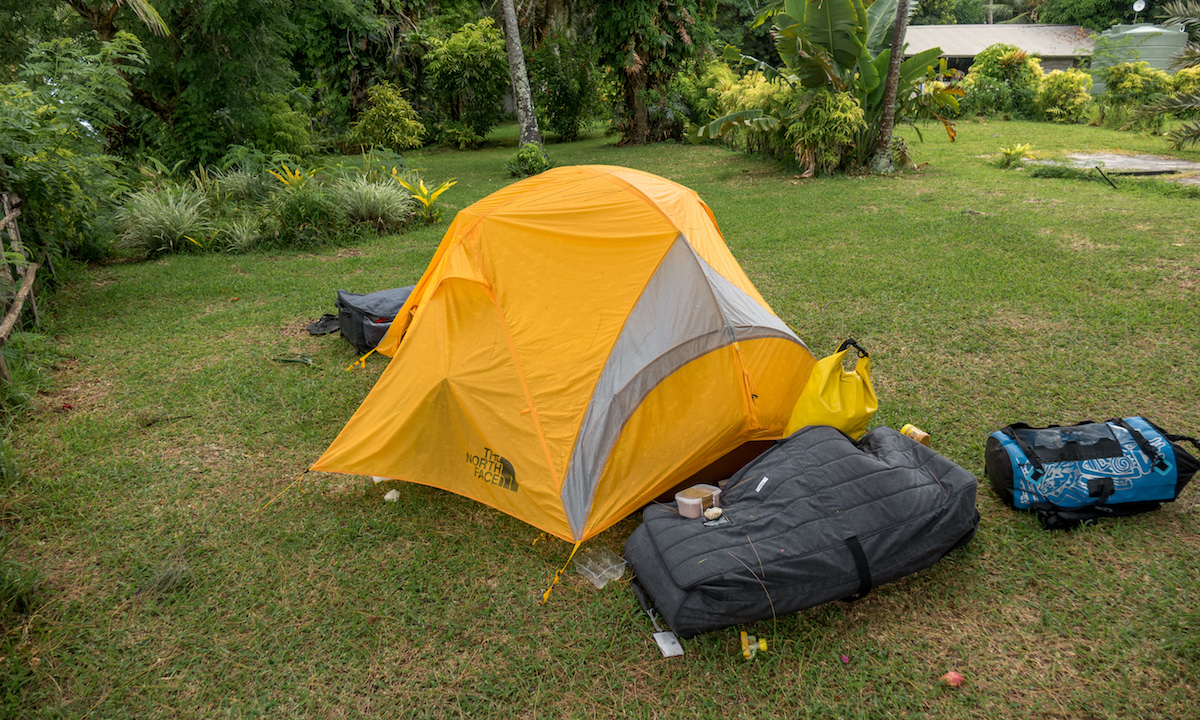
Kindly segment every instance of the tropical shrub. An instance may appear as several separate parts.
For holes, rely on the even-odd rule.
[[[258,202],[265,199],[270,190],[270,186],[264,173],[240,169],[233,169],[216,173],[217,181],[226,199],[235,202]]]
[[[381,231],[396,229],[408,221],[414,210],[414,202],[407,192],[390,180],[376,181],[364,176],[341,180],[333,186],[332,193],[348,220],[353,223],[369,224]]]
[[[598,81],[596,67],[598,54],[593,43],[570,39],[563,34],[555,33],[547,37],[543,45],[528,55],[529,76],[540,124],[548,131],[568,141],[577,139],[586,123],[593,115],[597,107]]]
[[[461,147],[475,147],[499,121],[503,113],[502,98],[509,85],[507,58],[503,37],[490,18],[485,18],[476,23],[467,23],[445,40],[430,38],[430,49],[425,56],[428,90],[439,114],[439,137],[444,141],[453,139]]]
[[[426,129],[419,120],[416,112],[408,101],[404,99],[401,89],[388,82],[382,82],[367,89],[368,107],[351,126],[348,140],[365,150],[371,147],[385,148],[396,152],[421,146]]]
[[[703,65],[693,86],[693,93],[686,98],[699,124],[733,111],[721,107],[721,95],[740,82],[741,78],[731,70],[727,64],[719,60],[715,60]]]
[[[443,182],[435,188],[428,187],[416,173],[400,173],[393,170],[393,178],[411,194],[412,198],[420,204],[419,209],[424,220],[431,224],[438,222],[441,215],[441,209],[435,205],[440,195],[458,183],[454,178]]]
[[[1160,133],[1165,127],[1167,115],[1141,112],[1142,108],[1163,101],[1171,92],[1171,80],[1164,71],[1150,67],[1147,62],[1120,63],[1104,68],[1100,72],[1106,83],[1105,90],[1097,101],[1098,112],[1093,119],[1095,123],[1105,127]]]
[[[302,245],[314,242],[324,235],[343,226],[346,219],[344,211],[331,192],[317,180],[286,183],[272,192],[268,202],[268,217],[273,222],[276,240],[286,245]]]
[[[1153,102],[1172,91],[1172,82],[1167,73],[1159,69],[1150,67],[1146,61],[1114,64],[1101,70],[1106,86],[1103,95],[1105,100],[1114,105],[1138,106]]]
[[[286,96],[278,92],[264,92],[256,101],[255,111],[246,116],[247,125],[245,134],[253,144],[268,153],[284,153],[297,156],[308,155],[313,149],[312,120],[304,110],[295,108],[294,104],[307,104],[307,98],[295,93]]]
[[[816,101],[821,90],[836,95],[847,93],[853,97],[864,115],[851,145],[853,154],[844,156],[843,167],[864,167],[876,152],[883,131],[886,77],[891,54],[887,45],[896,12],[895,0],[877,0],[867,9],[860,0],[784,0],[785,12],[774,16],[776,48],[784,66],[780,68],[741,54],[736,48],[726,47],[724,58],[753,66],[767,79],[787,84],[797,96],[796,102],[777,103],[770,109],[756,108],[742,109],[712,121],[691,135],[696,138],[719,137],[743,128],[766,132],[799,120],[805,105]],[[930,115],[942,121],[953,140],[953,124],[943,116],[959,109],[956,97],[961,92],[939,80],[947,76],[944,66],[933,66],[941,51],[933,47],[899,63],[895,111],[895,123],[911,122],[920,115]],[[930,92],[919,91],[923,84]]]
[[[1171,77],[1171,92],[1185,94],[1195,94],[1200,93],[1200,66],[1195,67],[1188,67],[1180,70]]]
[[[550,169],[552,165],[542,146],[536,143],[524,143],[506,166],[512,177],[526,177],[538,174]]]
[[[835,93],[823,87],[802,103],[797,103],[793,98],[791,121],[787,124],[786,137],[791,144],[794,157],[804,169],[805,174],[828,174],[845,167],[853,152],[859,136],[867,127],[865,114],[856,97],[848,92]]]
[[[1092,79],[1090,75],[1079,70],[1072,69],[1065,71],[1055,70],[1044,77],[1037,96],[1037,107],[1050,120],[1063,123],[1077,123],[1084,119],[1088,107],[1093,102],[1089,91],[1092,85]]]
[[[678,74],[688,72],[697,57],[708,45],[713,33],[707,14],[699,0],[600,0],[595,9],[595,40],[601,64],[614,69],[611,79],[617,86],[612,109],[615,129],[621,136],[621,144],[642,144],[658,138],[678,136],[689,112],[682,98],[683,87],[670,87]]]
[[[116,215],[119,232],[119,244],[124,248],[142,252],[147,255],[199,250],[204,248],[217,229],[205,193],[195,188],[181,185],[173,185],[158,189],[146,189],[133,193],[126,198]]]
[[[1043,76],[1040,60],[1014,45],[998,43],[985,49],[977,55],[961,85],[970,103],[979,114],[1008,113],[1021,118],[1034,118],[1037,114],[1036,102]],[[995,100],[1005,99],[1005,105],[997,106],[991,102],[972,103],[969,99],[976,86]],[[1008,88],[1007,97],[994,89],[996,83],[1001,83]],[[993,82],[981,83],[984,77]]]
[[[65,258],[94,259],[110,252],[112,237],[109,222],[115,198],[127,188],[114,159],[105,153],[105,133],[129,107],[129,87],[124,79],[142,73],[146,54],[137,39],[128,33],[118,33],[111,42],[103,43],[97,53],[86,53],[78,43],[61,39],[36,45],[20,69],[21,81],[0,86],[0,175],[6,187],[23,198],[22,236],[24,244],[34,257],[46,253],[53,261]]]
[[[960,102],[960,114],[966,116],[991,116],[1009,113],[1012,103],[1012,91],[1008,84],[1003,81],[980,75],[971,76],[969,73],[958,85],[965,95]]]
[[[1032,143],[1018,143],[1011,146],[1001,148],[996,161],[998,166],[1005,169],[1020,165],[1021,161],[1029,157],[1032,147]]]

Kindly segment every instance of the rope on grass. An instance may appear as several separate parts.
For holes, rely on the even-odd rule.
[[[306,475],[311,471],[306,469],[302,474],[269,501],[252,512],[251,516],[256,515],[281,497],[294,486],[298,486]],[[300,492],[304,493],[302,486],[299,488]]]
[[[543,593],[540,605],[546,605],[552,591],[559,581],[562,575],[566,570],[569,564],[581,545],[582,541],[575,543],[575,544],[566,562],[562,568],[556,572],[550,585]]]

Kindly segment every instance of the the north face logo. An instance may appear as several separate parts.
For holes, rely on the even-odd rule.
[[[486,482],[515,492],[519,489],[515,476],[515,470],[509,461],[493,452],[490,448],[485,447],[483,455],[473,455],[467,452],[467,462],[473,466],[476,477]]]

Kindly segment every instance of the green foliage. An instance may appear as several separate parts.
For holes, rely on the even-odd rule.
[[[289,103],[289,97],[279,92],[265,92],[257,101],[256,111],[248,115],[246,131],[253,144],[267,153],[281,153],[300,156],[310,153],[314,147],[311,129],[312,121],[308,114],[294,105],[298,104],[307,105],[307,98],[293,94]]]
[[[916,5],[915,13],[910,21],[910,25],[972,24],[986,22],[986,11],[983,3],[978,0],[920,0]]]
[[[1195,94],[1200,93],[1200,66],[1181,69],[1171,77],[1171,92],[1187,94]]]
[[[367,89],[369,99],[368,108],[351,127],[349,138],[350,142],[363,148],[380,147],[395,151],[420,147],[425,133],[425,127],[419,120],[416,112],[408,101],[404,99],[402,90],[389,82],[382,82]]]
[[[672,80],[681,72],[686,74],[697,57],[712,37],[712,30],[699,0],[601,0],[596,9],[595,39],[601,63],[614,69],[612,78],[619,89],[614,99],[613,122],[623,144],[649,143],[656,136],[669,136],[678,132],[688,111],[682,100],[681,87],[671,88]]]
[[[1028,143],[1018,143],[1010,146],[1001,148],[997,160],[998,166],[1005,169],[1015,166],[1020,166],[1022,160],[1030,157],[1030,152],[1032,148],[1032,144]]]
[[[1089,91],[1092,85],[1091,75],[1081,71],[1072,69],[1065,71],[1055,70],[1044,77],[1037,96],[1037,108],[1053,121],[1064,123],[1077,123],[1083,120],[1089,105],[1093,102]]]
[[[380,231],[395,230],[407,222],[414,212],[414,202],[408,193],[391,180],[373,180],[365,176],[339,180],[332,188],[332,194],[349,222],[371,225]]]
[[[268,217],[274,225],[275,240],[286,246],[301,246],[314,243],[342,226],[346,220],[345,209],[320,181],[310,181],[285,183],[272,192],[267,203]]]
[[[530,83],[541,127],[567,141],[577,139],[585,125],[597,108],[598,81],[596,66],[598,55],[594,44],[576,39],[572,39],[561,33],[553,33],[547,37],[543,45],[527,55]]]
[[[788,140],[792,145],[795,159],[804,167],[807,174],[829,174],[852,163],[852,153],[856,142],[863,131],[867,129],[865,114],[856,96],[847,92],[838,93],[822,88],[801,102],[793,100],[792,111],[785,133]]]
[[[120,32],[111,42],[101,45],[97,53],[88,53],[77,43],[59,39],[37,45],[21,69],[22,82],[0,86],[0,183],[24,198],[22,232],[26,246],[36,255],[46,252],[53,258],[70,257],[89,259],[109,253],[110,237],[106,221],[111,209],[111,199],[125,187],[113,157],[104,154],[104,133],[129,105],[129,89],[121,74],[135,77],[142,71],[145,55],[135,36]]]
[[[1103,127],[1161,133],[1166,125],[1167,113],[1145,112],[1143,108],[1155,105],[1165,100],[1171,91],[1171,80],[1164,71],[1150,67],[1145,61],[1120,63],[1099,70],[1107,85],[1097,104],[1097,112],[1091,116],[1090,121]]]
[[[265,199],[270,189],[267,176],[261,172],[256,172],[246,169],[230,169],[217,174],[216,179],[225,198],[234,202],[258,202]]]
[[[1137,106],[1153,102],[1172,90],[1170,77],[1164,71],[1150,67],[1146,61],[1121,63],[1110,66],[1101,71],[1106,85],[1103,95],[1108,102],[1119,105]]]
[[[273,0],[160,0],[154,3],[171,32],[169,36],[158,35],[124,10],[117,18],[140,37],[148,51],[149,63],[145,76],[136,80],[138,105],[128,128],[126,152],[147,146],[160,157],[206,165],[219,159],[232,143],[253,144],[266,152],[301,153],[311,144],[310,123],[304,108],[308,100],[295,92],[298,78],[292,62],[296,50],[293,20],[308,7],[297,3],[281,5]]]
[[[538,174],[547,170],[553,166],[542,146],[536,143],[526,143],[521,145],[519,149],[507,164],[507,168],[511,177],[526,177]]]
[[[489,17],[474,23],[467,23],[445,40],[430,38],[430,49],[425,56],[429,95],[434,100],[439,116],[439,138],[462,147],[475,147],[498,122],[503,112],[502,99],[509,82],[506,51],[502,34]]]
[[[741,108],[700,128],[693,137],[718,137],[744,126],[754,131],[774,132],[777,127],[803,121],[805,104],[815,102],[819,92],[850,93],[861,110],[863,123],[851,123],[858,128],[850,145],[853,153],[837,164],[844,168],[865,166],[879,143],[884,111],[884,84],[891,53],[884,40],[897,12],[894,0],[876,0],[868,10],[860,0],[792,0],[774,20],[777,49],[784,66],[778,69],[727,46],[724,58],[756,67],[765,80],[776,80],[789,86],[798,94],[794,101],[772,103],[771,107]],[[948,76],[944,62],[934,66],[941,49],[932,48],[900,62],[897,83],[895,123],[911,123],[919,117],[932,117],[942,122],[953,140],[953,124],[944,116],[958,111],[957,89],[942,81]],[[803,157],[807,173],[817,171],[816,157]],[[839,130],[831,135],[832,146],[840,145]],[[779,143],[770,141],[773,150],[778,153]]]
[[[124,248],[141,252],[148,256],[155,254],[202,250],[218,230],[205,192],[191,187],[174,185],[158,189],[147,189],[136,192],[127,197],[117,213],[116,218],[120,234],[120,245]]]
[[[1097,32],[1104,31],[1116,23],[1128,23],[1133,21],[1134,15],[1131,2],[1124,0],[1047,0],[1038,13],[1038,22],[1049,24],[1058,24],[1079,25]]]
[[[970,116],[990,116],[1009,112],[1012,105],[1012,91],[1009,85],[1002,80],[979,75],[973,77],[968,74],[959,85],[965,95],[960,104],[962,114]]]
[[[441,210],[436,204],[439,197],[457,183],[457,179],[451,179],[443,182],[435,188],[428,187],[416,173],[399,173],[393,169],[393,178],[410,193],[413,199],[419,203],[423,218],[428,224],[435,224],[440,220]]]
[[[978,114],[1009,113],[1018,118],[1034,118],[1037,114],[1037,99],[1043,76],[1040,60],[1014,45],[998,43],[987,48],[977,55],[961,86],[966,95],[968,107]],[[977,101],[971,101],[971,95],[977,89],[984,97]],[[1003,84],[1007,89],[1007,93],[997,89],[997,84]]]

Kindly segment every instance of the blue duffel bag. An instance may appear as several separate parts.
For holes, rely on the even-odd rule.
[[[996,492],[1012,508],[1035,511],[1046,529],[1067,529],[1096,518],[1127,516],[1156,509],[1164,502],[1173,501],[1200,468],[1200,462],[1177,443],[1189,442],[1200,451],[1200,443],[1195,438],[1167,433],[1144,417],[1132,417],[1099,423],[1087,422],[1071,426],[1032,427],[1023,423],[1010,425],[990,434],[985,445],[985,472]]]

